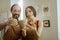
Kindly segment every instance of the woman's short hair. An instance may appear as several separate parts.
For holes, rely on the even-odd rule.
[[[34,18],[35,16],[36,18],[36,11],[34,7],[30,6],[28,6],[25,10],[25,14],[27,18],[26,9],[29,8],[33,11]]]

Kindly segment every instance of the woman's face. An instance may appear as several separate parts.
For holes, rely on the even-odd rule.
[[[33,15],[34,17],[33,12],[29,7],[28,9],[27,7],[26,12],[27,17],[32,17]]]

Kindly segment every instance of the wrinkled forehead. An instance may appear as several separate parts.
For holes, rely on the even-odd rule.
[[[13,8],[13,10],[21,10],[21,7],[17,5],[16,4]]]

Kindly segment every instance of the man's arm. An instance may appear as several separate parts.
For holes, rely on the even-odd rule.
[[[1,23],[0,26],[0,30],[1,30],[5,27],[6,27],[7,22],[3,23]]]

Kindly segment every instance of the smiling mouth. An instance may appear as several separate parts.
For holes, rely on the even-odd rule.
[[[20,16],[16,14],[15,14],[14,13],[13,18],[17,18],[16,19]]]
[[[16,19],[18,16],[19,15],[15,15]]]

